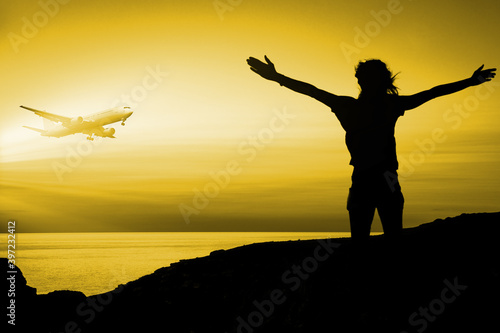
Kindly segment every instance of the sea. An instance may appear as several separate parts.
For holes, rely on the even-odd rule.
[[[229,249],[248,244],[264,242],[349,237],[349,232],[229,232],[121,232],[117,233],[16,233],[15,262],[25,277],[29,286],[36,288],[38,294],[45,294],[57,290],[69,290],[80,291],[89,296],[111,291],[120,285],[152,273],[156,270],[181,260],[207,256],[213,251],[221,249]],[[3,239],[8,239],[5,233]]]

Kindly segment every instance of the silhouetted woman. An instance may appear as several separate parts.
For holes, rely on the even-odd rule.
[[[266,79],[274,81],[292,90],[314,98],[330,107],[339,120],[346,133],[345,141],[351,156],[350,164],[353,165],[352,183],[347,202],[350,220],[351,234],[353,240],[360,241],[366,240],[369,236],[375,209],[378,211],[386,237],[393,237],[398,235],[402,229],[402,216],[404,200],[397,176],[398,165],[394,132],[397,119],[404,114],[406,110],[411,110],[434,98],[456,92],[468,87],[477,85],[490,80],[495,76],[496,69],[483,70],[483,66],[476,70],[470,78],[436,87],[410,96],[399,96],[397,87],[393,84],[395,77],[382,61],[375,59],[360,62],[356,67],[355,75],[361,90],[358,98],[336,95],[317,88],[313,85],[290,78],[278,73],[273,63],[265,56],[265,63],[251,56],[247,61],[253,71]]]

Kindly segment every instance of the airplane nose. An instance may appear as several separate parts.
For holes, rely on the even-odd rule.
[[[128,112],[130,113],[127,113],[126,117],[128,118],[129,117],[134,113],[132,112]]]

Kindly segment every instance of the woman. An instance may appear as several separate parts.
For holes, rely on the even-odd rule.
[[[410,96],[399,96],[397,88],[394,84],[395,77],[383,61],[372,59],[357,64],[355,75],[361,90],[358,98],[336,95],[317,88],[310,84],[293,79],[278,73],[273,63],[265,56],[266,63],[252,57],[246,60],[252,70],[264,78],[276,82],[292,90],[314,98],[330,107],[339,120],[346,133],[346,144],[351,156],[350,164],[354,167],[347,205],[349,213],[352,240],[363,241],[368,239],[375,209],[378,211],[386,237],[395,238],[402,229],[402,216],[404,200],[397,177],[398,166],[394,129],[398,118],[408,110],[413,109],[434,98],[456,92],[491,80],[495,75],[496,69],[483,70],[484,65],[474,72],[470,78],[436,87]]]

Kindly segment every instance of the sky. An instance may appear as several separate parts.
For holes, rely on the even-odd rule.
[[[182,231],[349,231],[346,201],[352,171],[342,129],[334,114],[323,104],[263,79],[249,70],[246,58],[269,56],[279,72],[339,95],[357,96],[359,92],[353,68],[360,59],[382,58],[397,75],[396,84],[404,96],[442,84],[467,78],[483,63],[486,68],[499,66],[500,6],[489,0],[318,1],[202,0],[184,1],[52,0],[30,1],[22,0],[0,3],[0,68],[3,77],[0,120],[0,219],[17,221],[17,232]],[[400,180],[405,198],[404,226],[408,227],[463,213],[500,211],[500,82],[495,81],[432,101],[405,114],[396,125],[397,150],[400,163]],[[117,106],[131,106],[134,112],[123,127],[113,123],[116,139],[87,141],[82,133],[62,138],[46,138],[21,126],[43,127],[43,120],[18,106],[23,105],[70,117],[82,116]],[[376,217],[372,231],[381,231],[380,221]]]

